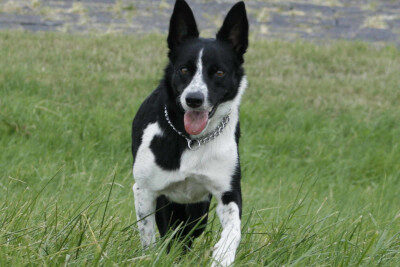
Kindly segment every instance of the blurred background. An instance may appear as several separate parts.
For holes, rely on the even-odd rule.
[[[304,1],[296,0],[288,1],[266,0],[245,0],[253,36],[263,38],[277,37],[291,40],[297,38],[302,38],[315,40],[338,39],[353,39],[374,42],[400,42],[400,1],[396,0],[312,0]],[[165,33],[168,28],[168,23],[174,0],[83,0],[79,1],[67,0],[1,0],[0,5],[0,29],[23,29],[31,31],[55,31],[75,33],[103,33],[118,32],[130,34],[154,32]],[[210,35],[220,26],[224,15],[235,0],[191,0],[190,3],[203,34]]]

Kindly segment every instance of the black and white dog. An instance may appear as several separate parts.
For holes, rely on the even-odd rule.
[[[134,119],[132,129],[133,174],[135,181],[133,188],[135,205],[142,245],[148,248],[155,240],[155,225],[157,225],[161,236],[181,225],[179,236],[187,241],[187,247],[191,246],[192,240],[203,232],[212,195],[218,202],[216,210],[222,226],[221,238],[214,247],[213,255],[214,263],[226,266],[233,262],[241,236],[241,216],[242,202],[240,181],[241,173],[238,150],[240,132],[239,123],[239,105],[247,84],[242,66],[244,54],[248,45],[248,22],[244,3],[240,2],[234,5],[227,15],[215,39],[207,39],[199,38],[199,34],[192,11],[184,0],[177,0],[171,17],[168,38],[169,62],[165,70],[165,74],[160,84],[142,104]]]

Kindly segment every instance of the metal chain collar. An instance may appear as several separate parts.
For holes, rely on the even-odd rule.
[[[165,117],[167,121],[170,126],[177,134],[186,139],[188,148],[193,151],[198,149],[200,146],[205,144],[213,140],[221,134],[221,133],[228,123],[230,118],[229,114],[223,117],[222,120],[216,128],[216,129],[209,133],[203,137],[198,139],[191,139],[189,138],[184,134],[175,128],[171,121],[170,121],[168,113],[167,108],[168,107],[164,106],[164,111]]]

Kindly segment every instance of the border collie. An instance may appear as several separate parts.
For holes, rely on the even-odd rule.
[[[167,40],[169,49],[168,57],[169,61],[165,69],[165,74],[159,85],[142,104],[133,121],[132,132],[133,174],[135,181],[133,188],[138,225],[142,244],[145,249],[155,242],[155,226],[157,226],[161,236],[165,236],[167,232],[176,230],[176,236],[185,242],[185,248],[190,248],[194,239],[204,231],[212,195],[218,202],[216,210],[222,226],[221,236],[213,251],[213,265],[229,265],[233,262],[241,237],[241,218],[242,202],[240,182],[241,178],[238,145],[240,135],[239,120],[239,105],[247,84],[243,68],[243,57],[248,45],[248,23],[244,1],[235,4],[228,13],[215,39],[200,38],[199,33],[192,10],[184,0],[177,0],[170,20],[169,33]]]

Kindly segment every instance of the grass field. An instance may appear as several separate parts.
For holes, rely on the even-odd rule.
[[[400,265],[400,51],[393,47],[375,48],[363,43],[333,42],[325,46],[302,42],[252,41],[246,60],[249,87],[244,97],[241,112],[242,134],[240,151],[243,169],[242,183],[244,199],[242,238],[236,261],[236,265],[339,265]],[[141,249],[134,216],[131,172],[130,133],[131,121],[142,100],[154,89],[161,77],[166,58],[165,36],[74,36],[58,34],[35,34],[16,32],[0,32],[0,266],[59,265],[67,263],[74,265],[156,265],[168,266],[176,264],[202,266],[209,264],[212,245],[216,242],[220,228],[213,209],[209,227],[188,254],[179,256],[179,243],[166,255],[167,240],[160,240],[155,248],[145,253]]]

